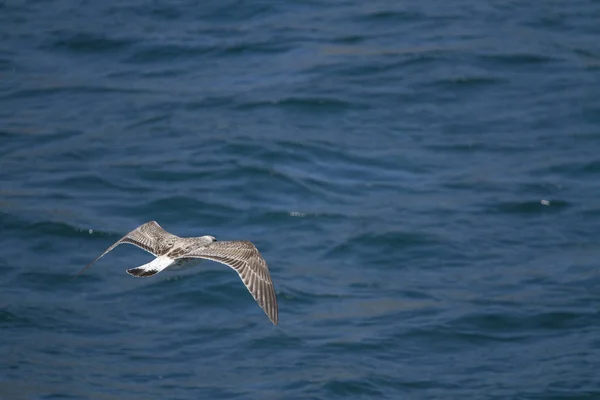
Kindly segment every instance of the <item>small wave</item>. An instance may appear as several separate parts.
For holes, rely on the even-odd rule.
[[[9,308],[12,308],[10,304],[8,305],[2,305],[0,308],[0,326],[7,328],[22,328],[35,327],[35,323],[30,319],[15,312],[9,310]]]
[[[467,76],[462,76],[448,77],[432,81],[429,85],[434,86],[439,86],[443,91],[443,88],[452,89],[478,89],[483,86],[490,86],[492,85],[506,82],[505,80],[497,77],[489,76],[465,75]]]
[[[488,54],[480,55],[479,57],[484,60],[488,60],[500,64],[517,66],[522,65],[535,65],[547,63],[558,60],[557,58],[546,55],[526,53],[514,53],[512,54]]]
[[[26,270],[20,274],[18,280],[22,286],[26,286],[39,292],[47,291],[51,290],[54,294],[60,291],[70,291],[77,290],[75,286],[68,284],[73,277],[75,272],[72,274],[61,273],[46,271],[36,271]]]
[[[291,49],[291,45],[278,41],[267,41],[244,42],[233,44],[228,46],[224,46],[218,49],[220,54],[225,56],[230,55],[237,55],[249,53],[268,54],[285,52]]]
[[[380,397],[384,395],[378,386],[361,377],[356,379],[328,379],[327,382],[322,385],[322,389],[331,396],[342,396],[346,397],[363,396],[373,396]]]
[[[209,210],[214,213],[222,213],[227,214],[236,211],[234,208],[228,206],[223,203],[216,203],[200,200],[186,196],[168,196],[148,203],[147,207],[150,209],[155,209],[174,208],[179,209],[181,214],[186,214],[186,210]]]
[[[21,89],[8,93],[4,98],[12,99],[37,98],[47,96],[58,96],[68,94],[82,94],[86,95],[93,94],[106,94],[108,95],[118,93],[144,93],[144,90],[133,89],[124,87],[91,85],[89,84],[81,84],[70,82],[54,82],[43,85],[45,84],[40,85],[34,89]]]
[[[355,253],[362,249],[370,253],[381,254],[387,254],[398,251],[403,248],[407,248],[418,247],[438,243],[438,239],[429,234],[414,232],[401,232],[374,233],[367,233],[351,236],[342,242],[337,244],[326,253],[328,257],[334,257],[337,255],[345,254],[351,249]]]
[[[53,34],[54,38],[51,42],[43,47],[55,49],[65,49],[76,54],[87,53],[100,53],[111,52],[129,47],[137,41],[130,39],[121,39],[111,38],[104,35],[100,35],[86,32],[72,32],[58,31]]]
[[[502,202],[490,207],[489,211],[498,213],[515,214],[535,214],[551,212],[556,212],[563,211],[571,205],[568,201],[540,199],[541,200],[522,201]]]
[[[589,324],[588,317],[594,316],[591,312],[553,311],[518,313],[507,310],[500,312],[478,312],[465,315],[447,322],[445,328],[459,336],[477,336],[485,340],[513,340],[527,337],[541,331],[552,332],[558,330],[576,328]]]
[[[198,45],[193,46],[189,45],[164,44],[160,45],[153,45],[147,46],[141,49],[137,49],[123,60],[124,63],[135,64],[145,64],[159,62],[173,62],[177,60],[193,59],[203,55],[213,50],[212,47],[209,47]]]
[[[386,9],[372,9],[361,15],[358,19],[360,20],[375,21],[379,23],[384,22],[405,23],[415,21],[422,19],[425,15],[419,12],[415,12]]]
[[[555,174],[565,174],[577,177],[585,174],[589,174],[596,177],[599,172],[600,174],[600,160],[592,160],[594,161],[582,162],[567,162],[553,165],[540,170],[539,173],[542,174],[548,173]]]
[[[365,109],[368,107],[364,104],[326,97],[288,97],[281,99],[275,99],[268,101],[265,100],[242,103],[237,106],[237,110],[245,110],[257,108],[278,108],[303,111],[313,113],[322,113],[337,112],[356,109]]]
[[[31,221],[35,218],[30,216],[27,218],[4,212],[0,212],[0,220],[2,223],[2,228],[10,230],[19,230],[37,237],[45,235],[63,237],[80,237],[83,232],[88,232],[90,228],[84,228],[66,222],[60,221],[42,220],[44,221]]]
[[[99,191],[106,190],[139,190],[139,188],[133,188],[125,183],[119,184],[117,179],[106,179],[98,175],[91,173],[87,173],[85,174],[74,174],[69,176],[57,177],[52,183],[58,188],[62,187],[66,189],[75,188],[79,190]]]
[[[0,59],[0,71],[10,71],[14,70],[18,68],[18,64],[14,61],[9,59],[1,58]],[[4,53],[0,49],[0,54]]]

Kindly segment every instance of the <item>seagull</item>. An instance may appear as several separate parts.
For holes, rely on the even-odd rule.
[[[94,260],[84,267],[74,278],[80,275],[97,261],[120,244],[125,243],[134,245],[150,253],[156,257],[153,261],[138,267],[126,270],[130,275],[140,278],[152,276],[169,267],[173,269],[186,268],[196,264],[205,259],[215,261],[226,265],[235,270],[257,303],[263,310],[274,325],[278,325],[278,308],[276,296],[267,265],[265,261],[255,246],[250,241],[217,241],[214,236],[188,237],[179,237],[166,231],[155,221],[150,221],[138,227],[113,244]]]

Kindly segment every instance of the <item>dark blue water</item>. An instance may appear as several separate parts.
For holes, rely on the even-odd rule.
[[[407,2],[311,1],[0,1],[0,399],[600,399],[600,3],[592,0],[529,2],[468,0]],[[135,279],[123,271],[149,261],[151,256],[132,246],[120,246],[75,282],[69,278],[125,233],[152,219],[179,236],[213,235],[222,240],[251,239],[267,259],[278,295],[280,326],[274,328],[231,269],[207,261],[191,272],[165,272],[148,279]]]

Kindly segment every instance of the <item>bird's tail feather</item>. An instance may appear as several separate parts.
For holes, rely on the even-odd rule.
[[[174,263],[174,260],[170,258],[162,256],[157,258],[149,263],[143,265],[138,267],[126,270],[126,272],[133,276],[138,277],[149,277],[154,275],[160,272]]]

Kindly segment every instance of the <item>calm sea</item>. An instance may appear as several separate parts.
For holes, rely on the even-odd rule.
[[[0,0],[0,399],[33,399],[600,399],[600,3],[593,0],[553,1],[243,1],[146,1]],[[75,281],[70,277],[127,232],[152,219],[179,236],[215,235],[220,240],[251,239],[267,259],[278,296],[280,326],[273,326],[231,269],[209,261],[188,272],[165,272],[148,279],[135,279],[124,272],[153,258],[134,246],[121,245]]]

